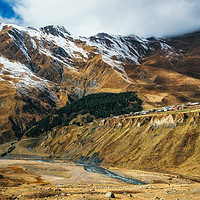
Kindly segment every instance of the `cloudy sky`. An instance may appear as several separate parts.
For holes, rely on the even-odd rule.
[[[66,27],[66,29],[74,35],[90,36],[100,32],[104,32],[112,34],[128,35],[133,34],[145,37],[152,36],[156,36],[160,37],[180,34],[198,30],[200,30],[200,0],[0,0],[0,22],[15,23],[25,26],[32,26],[38,28],[42,26],[54,24],[55,25],[62,25]]]

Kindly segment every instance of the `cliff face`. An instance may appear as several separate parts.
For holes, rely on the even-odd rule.
[[[45,152],[52,153],[63,158],[72,159],[79,161],[91,161],[91,158],[97,158],[102,161],[101,165],[106,166],[115,166],[147,170],[165,170],[190,175],[198,175],[200,170],[200,162],[199,158],[200,148],[200,113],[196,111],[196,112],[177,113],[167,114],[160,114],[149,116],[145,116],[129,118],[109,119],[99,120],[95,122],[81,126],[72,125],[68,127],[63,127],[59,129],[55,129],[47,134],[44,140],[38,147],[39,150]]]
[[[82,37],[76,38],[71,35],[64,27],[56,26],[49,26],[37,29],[31,27],[25,28],[16,25],[0,24],[0,131],[0,144],[9,140],[20,138],[31,124],[47,115],[52,113],[55,109],[63,106],[70,100],[75,100],[87,94],[105,92],[116,92],[137,91],[138,95],[144,102],[143,108],[146,109],[168,105],[173,105],[189,101],[199,101],[200,97],[199,47],[200,43],[200,36],[198,32],[180,37],[168,39],[152,38],[142,38],[134,35],[128,36],[117,36],[100,33],[89,38]]]

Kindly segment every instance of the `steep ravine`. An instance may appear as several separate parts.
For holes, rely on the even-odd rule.
[[[100,162],[100,166],[108,167],[112,166],[155,171],[160,171],[164,170],[191,176],[199,176],[200,168],[200,161],[199,157],[200,153],[200,114],[198,110],[196,112],[164,114],[151,115],[147,116],[141,116],[129,118],[107,119],[99,120],[83,126],[72,125],[67,127],[58,128],[48,133],[43,141],[38,145],[37,149],[41,152],[51,153],[56,157],[71,159],[84,162],[96,163]]]

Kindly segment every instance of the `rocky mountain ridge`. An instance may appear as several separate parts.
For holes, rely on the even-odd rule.
[[[16,137],[20,138],[31,124],[69,102],[88,94],[103,92],[115,92],[136,91],[144,103],[143,108],[150,108],[176,104],[188,101],[199,101],[200,97],[200,70],[199,66],[200,62],[199,50],[200,39],[199,32],[194,33],[174,38],[166,39],[154,38],[142,38],[134,35],[128,36],[117,36],[100,33],[89,38],[81,37],[73,37],[64,27],[58,26],[48,26],[38,29],[30,27],[26,28],[15,25],[4,24],[0,24],[0,82],[1,86],[0,91],[0,144]]]

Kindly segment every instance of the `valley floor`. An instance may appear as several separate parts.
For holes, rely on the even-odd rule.
[[[96,199],[109,199],[105,196],[107,192],[114,192],[116,199],[122,199],[126,200],[131,199],[139,199],[141,200],[146,199],[150,200],[151,199],[178,200],[200,199],[200,183],[194,182],[188,179],[183,179],[175,175],[162,173],[139,171],[130,169],[116,168],[109,168],[126,176],[148,182],[150,184],[144,185],[133,185],[98,174],[85,171],[83,167],[72,164],[50,163],[27,160],[18,160],[0,159],[0,199],[39,199],[68,199],[72,200],[79,199]]]
[[[74,200],[82,199],[91,200],[108,200],[109,198],[105,196],[107,192],[113,192],[116,198],[126,200],[132,199],[145,200],[157,199],[170,200],[196,200],[200,199],[199,157],[199,140],[196,139],[196,148],[195,153],[196,157],[192,157],[192,161],[188,162],[189,170],[188,174],[185,168],[173,169],[169,172],[159,171],[155,172],[113,167],[107,168],[111,171],[122,174],[126,177],[136,179],[148,183],[145,185],[134,185],[118,180],[99,174],[86,171],[82,166],[78,166],[73,163],[64,163],[64,160],[54,160],[55,163],[36,161],[52,158],[50,154],[36,148],[31,148],[32,146],[40,144],[45,138],[25,138],[20,141],[16,141],[10,142],[0,145],[0,169],[0,200],[9,200],[15,199],[24,200],[28,199],[43,200],[63,199]],[[176,136],[186,126],[190,128],[184,130],[191,130],[191,136],[195,135],[199,136],[199,108],[187,111],[180,111],[174,114],[174,119],[183,119],[183,122],[177,127],[172,127],[173,135],[169,137],[175,142]],[[100,135],[98,131],[106,133],[106,127],[111,127],[112,123],[107,123],[95,133],[88,135],[89,129],[80,137],[84,138],[86,134],[89,137],[94,137]],[[136,126],[133,124],[129,126],[128,122],[133,119],[126,118],[124,122],[124,127],[116,128],[112,130],[118,130],[120,134],[127,133],[127,129],[126,124],[131,130]],[[164,137],[169,129],[164,126],[151,133],[149,132],[148,136],[153,136],[164,131]],[[133,122],[137,119],[146,119],[145,116],[134,116]],[[165,118],[164,114],[157,114],[157,119]],[[182,132],[181,135],[186,134],[186,139],[190,136],[188,131]],[[129,135],[135,139],[134,132],[130,131]],[[87,148],[80,146],[80,152]],[[62,139],[63,134],[61,134],[56,138]],[[150,158],[147,163],[152,167]],[[124,143],[130,140],[123,137],[121,139],[125,138]],[[149,147],[151,151],[156,144]],[[182,117],[188,112],[186,119]],[[177,142],[180,142],[180,137],[177,137]],[[74,128],[76,132],[80,126]],[[117,147],[121,147],[121,140]],[[192,142],[188,139],[188,145]],[[55,158],[60,157],[58,153]],[[182,151],[179,151],[179,158]],[[163,170],[168,169],[162,166]],[[120,156],[117,152],[115,156]],[[119,118],[117,123],[121,122]],[[103,139],[109,139],[108,136]],[[91,129],[94,127],[91,124]],[[142,151],[143,155],[146,152]],[[55,140],[54,142],[60,142]],[[145,170],[148,168],[142,168]]]

